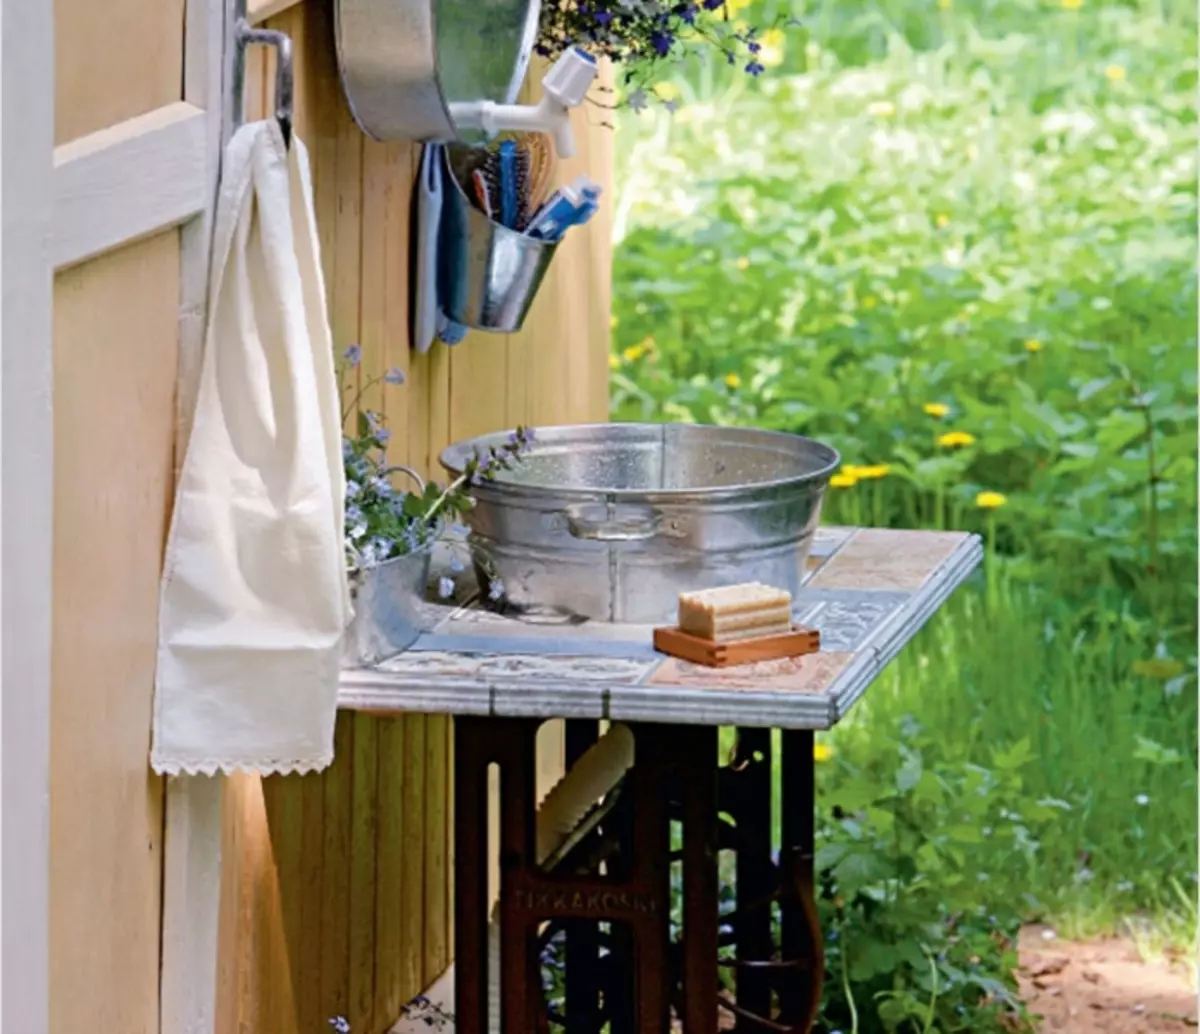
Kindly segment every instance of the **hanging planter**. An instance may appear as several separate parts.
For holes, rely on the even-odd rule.
[[[739,66],[754,78],[764,72],[762,26],[746,25],[737,16],[749,4],[744,0],[546,0],[540,11],[535,53],[553,60],[575,45],[583,48],[595,57],[611,59],[624,86],[624,104],[637,112],[648,103],[650,89],[667,67],[691,56],[716,50],[730,66]],[[783,19],[776,19],[769,28],[775,29]]]

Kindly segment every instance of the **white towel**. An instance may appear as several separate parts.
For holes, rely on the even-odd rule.
[[[216,213],[209,310],[194,419],[177,491],[164,565],[151,764],[158,773],[305,772],[331,762],[342,635],[351,615],[343,546],[344,492],[339,405],[306,150],[294,136],[289,150],[274,119],[244,125],[226,147]]]

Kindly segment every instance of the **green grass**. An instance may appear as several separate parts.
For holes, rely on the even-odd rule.
[[[865,772],[882,785],[903,741],[919,726],[926,759],[957,771],[993,768],[996,755],[1027,739],[1031,752],[1018,777],[1033,853],[981,846],[969,856],[990,878],[981,900],[1020,900],[1023,912],[1083,933],[1116,928],[1133,916],[1144,943],[1194,943],[1197,841],[1196,568],[1196,31],[1194,6],[1164,2],[1058,4],[1016,0],[920,4],[867,0],[796,7],[802,24],[777,45],[782,62],[756,84],[717,64],[687,64],[670,85],[683,104],[674,116],[659,108],[619,119],[612,416],[756,425],[815,435],[838,447],[848,465],[887,465],[886,475],[829,491],[827,521],[979,530],[989,541],[988,572],[962,591],[901,655],[831,740],[839,754],[823,778],[828,794]],[[738,16],[768,22],[787,6],[756,3]],[[981,491],[1002,493],[1006,504],[988,511],[975,505]],[[950,430],[971,436],[965,447],[938,444]],[[933,402],[948,407],[941,419],[924,411]]]

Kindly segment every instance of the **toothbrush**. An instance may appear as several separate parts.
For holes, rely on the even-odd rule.
[[[516,229],[519,211],[517,174],[516,145],[513,140],[505,140],[500,143],[498,151],[499,163],[498,177],[499,183],[500,223],[511,229]]]

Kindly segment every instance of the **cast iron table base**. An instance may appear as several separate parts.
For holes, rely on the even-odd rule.
[[[738,1031],[808,1034],[819,1004],[824,961],[813,893],[813,733],[805,730],[783,730],[779,797],[783,845],[776,864],[772,852],[772,741],[769,729],[741,729],[731,763],[718,766],[718,729],[699,725],[631,724],[637,752],[617,799],[595,828],[548,872],[535,862],[535,754],[539,718],[457,717],[455,722],[456,1018],[458,1034],[488,1034],[488,769],[494,763],[500,774],[500,993],[502,1034],[598,1034],[607,1023],[614,1034],[664,1034],[677,1024],[685,1034],[713,1034],[732,1017]],[[736,895],[732,911],[720,911],[718,858],[726,850],[734,853]],[[596,722],[571,721],[567,733],[568,766],[596,737]],[[564,953],[562,993],[547,1002],[543,958]],[[671,915],[672,869],[681,865],[682,911]],[[779,911],[778,944],[772,926],[776,903]],[[671,833],[675,822],[682,823],[682,836]]]

